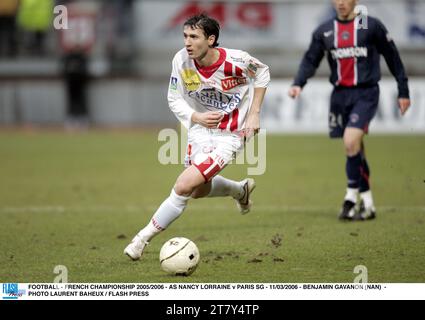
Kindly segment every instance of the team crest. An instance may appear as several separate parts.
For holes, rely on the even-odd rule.
[[[182,79],[185,86],[188,91],[195,91],[199,89],[201,85],[201,80],[199,76],[195,70],[191,69],[183,69],[181,72]]]
[[[359,120],[359,115],[356,113],[354,113],[350,115],[350,122],[353,123],[357,123]]]
[[[343,40],[348,40],[350,37],[350,33],[348,31],[344,31],[341,36]]]

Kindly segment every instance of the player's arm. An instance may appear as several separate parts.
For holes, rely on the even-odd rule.
[[[266,91],[266,89],[270,81],[270,74],[269,67],[258,60],[248,55],[247,60],[246,70],[248,75],[253,78],[254,82],[254,93],[252,103],[249,110],[245,124],[245,135],[248,139],[259,131],[260,127],[260,114]]]
[[[260,114],[264,98],[266,91],[266,87],[258,87],[254,89],[254,95],[252,104],[249,111],[245,125],[245,137],[249,138],[259,132],[260,126]]]
[[[288,95],[292,98],[297,98],[301,92],[307,81],[310,78],[314,75],[322,60],[324,55],[324,49],[320,29],[318,29],[313,33],[312,40],[308,49],[304,55],[297,74],[292,85],[288,91]]]
[[[192,115],[191,119],[193,123],[197,123],[207,128],[217,128],[221,121],[224,115],[222,113],[218,112],[213,112],[210,111],[206,112],[202,112],[204,113],[198,112],[194,112]]]
[[[179,67],[178,56],[176,55],[173,60],[172,66],[172,70],[170,80],[168,92],[168,102],[170,108],[178,119],[186,128],[190,128],[192,120],[191,119],[194,112],[195,112],[183,98],[184,92],[183,82],[181,76],[179,72]]]
[[[398,97],[399,107],[402,115],[407,111],[410,106],[410,101],[408,83],[408,79],[406,75],[405,70],[398,51],[396,46],[394,42],[390,37],[384,25],[378,20],[377,21],[375,36],[375,40],[377,45],[378,52],[382,54],[387,64],[389,69],[393,75],[397,82],[398,86]]]

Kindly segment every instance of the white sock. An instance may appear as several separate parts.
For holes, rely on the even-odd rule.
[[[151,220],[137,235],[139,238],[146,242],[148,242],[155,236],[163,230],[156,228]]]
[[[227,179],[217,174],[212,180],[211,185],[211,190],[207,197],[219,197],[232,196],[233,198],[240,199],[243,195],[243,190],[242,185],[238,182],[233,180]]]
[[[348,200],[354,203],[357,203],[358,192],[358,188],[347,188],[346,190],[346,194],[344,200]]]
[[[182,214],[187,205],[187,203],[190,197],[180,196],[175,193],[174,189],[172,189],[170,196],[162,203],[153,216],[151,220],[147,226],[138,233],[138,235],[141,239],[145,241],[149,241],[156,235],[165,229],[175,220]]]
[[[368,191],[360,193],[361,198],[363,201],[366,209],[367,208],[373,208],[374,206],[372,194],[371,190],[368,190]]]

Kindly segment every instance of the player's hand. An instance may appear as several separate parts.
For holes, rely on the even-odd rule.
[[[401,110],[401,115],[404,115],[410,106],[410,99],[406,98],[399,98],[398,100],[399,106],[400,112]]]
[[[289,90],[288,91],[289,98],[290,97],[294,99],[298,97],[301,93],[302,89],[300,86],[291,86]]]
[[[248,139],[257,134],[260,128],[260,117],[258,113],[250,113],[248,116],[248,117],[245,124],[245,128],[242,132],[244,136]]]
[[[206,112],[202,113],[198,112],[194,112],[192,115],[192,122],[197,123],[207,128],[217,128],[221,121],[223,117],[223,114],[219,112]]]

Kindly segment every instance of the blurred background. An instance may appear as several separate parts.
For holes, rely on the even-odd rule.
[[[294,102],[287,97],[286,93],[311,38],[311,34],[318,24],[335,14],[330,0],[221,1],[95,0],[0,0],[0,127],[31,126],[85,127],[97,126],[130,127],[139,126],[173,126],[177,122],[168,107],[166,97],[172,57],[183,45],[182,24],[188,16],[204,11],[219,20],[222,26],[219,44],[224,47],[243,49],[270,66],[273,81],[267,94],[263,115],[263,126],[272,132],[327,132],[327,112],[331,87],[327,79],[329,73],[327,62],[323,61],[315,77],[304,90],[302,98]],[[382,20],[389,30],[399,49],[410,80],[412,107],[404,118],[400,118],[397,107],[397,86],[382,58],[381,106],[372,126],[374,132],[425,133],[425,0],[366,0],[360,2],[370,14]]]

